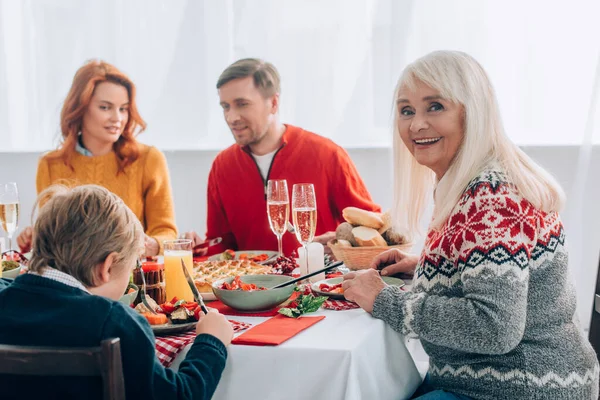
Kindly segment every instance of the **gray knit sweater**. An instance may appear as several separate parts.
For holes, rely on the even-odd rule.
[[[599,367],[595,353],[580,329],[576,316],[575,290],[569,279],[568,260],[563,227],[558,214],[541,212],[521,197],[500,172],[486,171],[471,182],[445,225],[437,230],[430,230],[416,271],[412,292],[404,292],[393,286],[386,287],[376,299],[372,316],[383,320],[401,333],[419,337],[430,359],[429,371],[430,381],[434,387],[479,399],[598,399]]]

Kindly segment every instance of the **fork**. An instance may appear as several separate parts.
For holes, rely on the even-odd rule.
[[[159,314],[153,309],[155,308],[151,307],[147,300],[146,283],[142,265],[139,259],[137,261],[136,268],[139,269],[140,274],[142,282],[142,303],[145,307],[149,309],[151,313],[155,314]]]

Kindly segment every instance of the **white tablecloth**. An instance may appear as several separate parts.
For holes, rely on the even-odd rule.
[[[213,399],[275,400],[336,399],[356,400],[365,399],[392,399],[396,400],[409,398],[422,381],[405,343],[404,338],[381,321],[373,318],[361,309],[345,311],[324,310],[309,315],[325,315],[326,318],[280,345],[276,347],[231,345],[228,349],[229,353],[226,367]],[[268,318],[236,317],[229,318],[257,325]],[[171,367],[177,369],[187,353],[187,347],[177,357]]]

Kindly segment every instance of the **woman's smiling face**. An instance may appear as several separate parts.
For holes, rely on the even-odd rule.
[[[439,181],[450,166],[461,145],[464,135],[464,107],[460,104],[454,103],[441,97],[440,93],[422,82],[417,81],[413,91],[406,86],[401,86],[396,100],[399,114],[398,123],[398,129],[402,140],[419,164],[426,166],[435,172]]]

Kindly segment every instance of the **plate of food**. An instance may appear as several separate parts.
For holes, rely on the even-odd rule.
[[[147,319],[155,335],[159,336],[185,332],[194,328],[202,312],[198,303],[184,300],[180,300],[176,297],[165,303],[158,305],[151,297],[147,296],[147,302],[157,313],[152,313],[144,304],[140,303],[133,309]]]
[[[240,260],[246,260],[261,264],[271,261],[274,261],[278,254],[279,253],[275,251],[253,250],[246,250],[236,251],[229,249],[222,253],[213,255],[208,258],[209,261],[217,261]]]
[[[194,270],[193,277],[195,285],[203,299],[207,301],[216,300],[215,294],[213,293],[212,286],[214,282],[229,277],[252,275],[261,275],[270,273],[272,270],[271,266],[264,265],[248,260],[212,260],[200,262],[194,262]]]
[[[333,299],[344,300],[344,296],[342,286],[343,277],[337,277],[319,281],[312,284],[311,289],[314,293],[321,296],[325,296],[329,297]],[[401,279],[392,277],[382,277],[384,282],[389,285],[393,285],[401,287],[405,286],[405,282]]]

